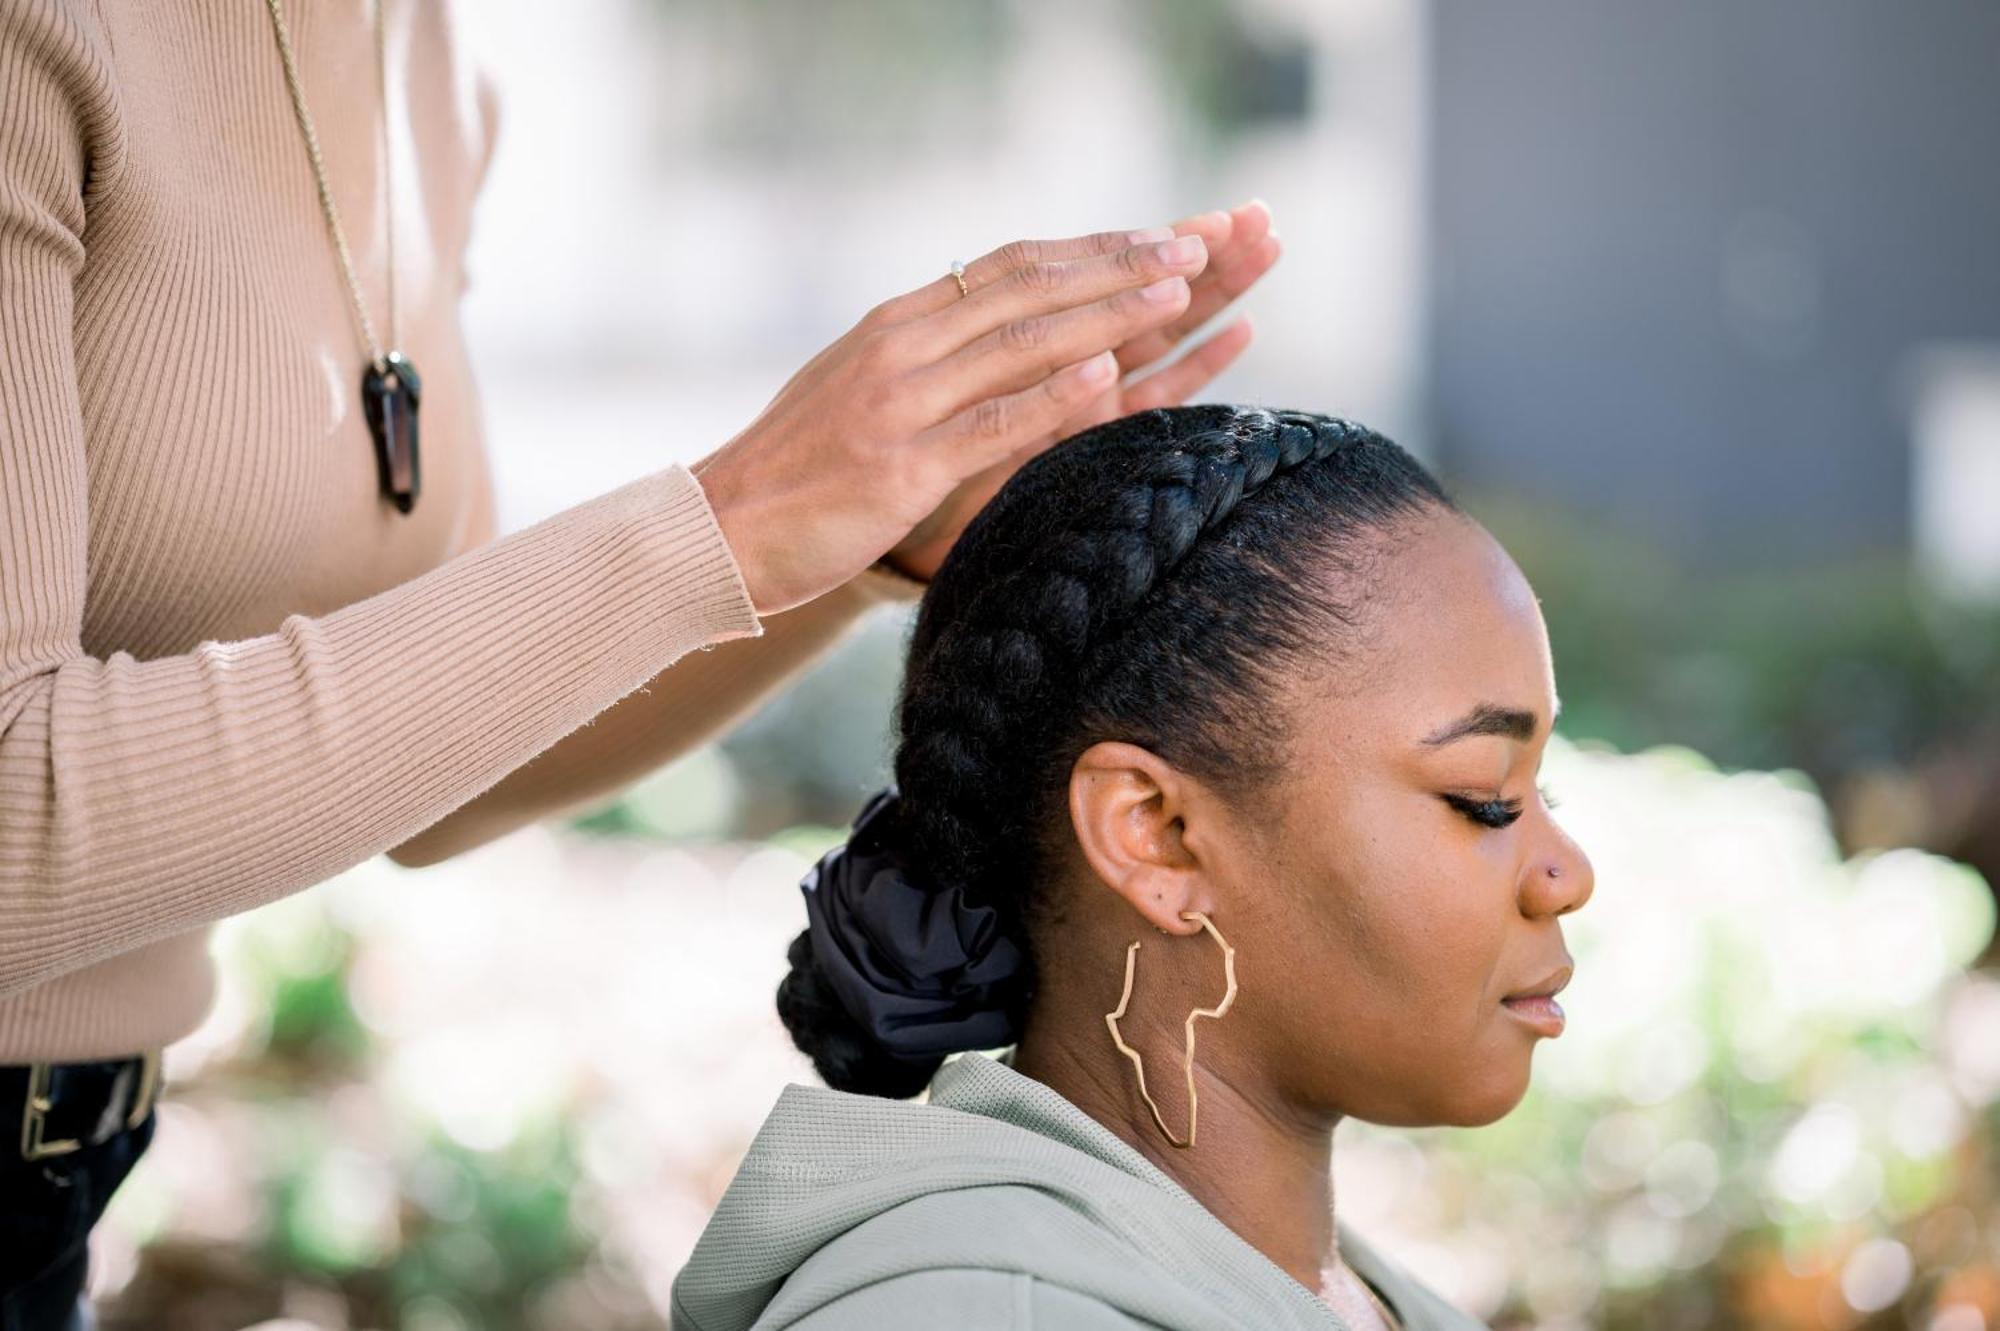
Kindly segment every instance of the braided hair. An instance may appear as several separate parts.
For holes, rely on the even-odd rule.
[[[1333,671],[1357,647],[1381,536],[1402,519],[1456,506],[1422,464],[1386,438],[1353,423],[1310,413],[1207,405],[1149,410],[1074,435],[1024,466],[964,531],[925,595],[911,641],[898,710],[897,799],[871,835],[891,845],[922,897],[949,892],[990,918],[1026,961],[1013,981],[980,997],[1005,1009],[1015,1029],[1034,989],[1029,922],[1050,905],[1038,891],[1067,836],[1066,791],[1074,759],[1101,740],[1128,740],[1229,793],[1247,797],[1284,762],[1288,732],[1267,701],[1282,671]],[[809,929],[793,942],[777,1007],[795,1042],[831,1087],[904,1098],[925,1087],[944,1054],[897,1055],[842,1000]]]

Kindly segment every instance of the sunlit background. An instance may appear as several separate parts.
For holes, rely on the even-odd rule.
[[[1349,414],[1405,442],[1508,544],[1545,601],[1565,719],[1544,772],[1599,884],[1567,935],[1579,965],[1567,1035],[1539,1050],[1535,1088],[1514,1115],[1481,1131],[1341,1129],[1336,1195],[1346,1216],[1449,1297],[1499,1328],[2000,1328],[2000,971],[1991,883],[2000,882],[2000,178],[2000,10],[1981,0],[1698,0],[1651,7],[1584,0],[1066,0],[573,0],[555,7],[485,0],[460,16],[500,95],[500,142],[477,214],[466,312],[507,529],[721,444],[809,357],[873,304],[1010,239],[1148,224],[1261,195],[1275,211],[1286,257],[1247,301],[1259,340],[1210,397]],[[749,725],[581,820],[529,830],[422,872],[379,861],[223,929],[224,994],[202,1034],[171,1052],[158,1138],[99,1232],[95,1280],[109,1328],[200,1331],[258,1324],[444,1331],[664,1327],[667,1287],[778,1089],[809,1075],[769,1005],[800,912],[796,880],[881,778],[904,619],[885,610]]]

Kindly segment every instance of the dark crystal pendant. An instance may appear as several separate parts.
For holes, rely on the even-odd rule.
[[[374,441],[381,491],[405,515],[412,511],[420,489],[418,415],[422,383],[412,364],[397,351],[388,351],[380,365],[371,362],[364,373],[362,392],[364,410]]]

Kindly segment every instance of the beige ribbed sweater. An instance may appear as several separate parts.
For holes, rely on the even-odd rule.
[[[831,639],[871,600],[913,597],[918,585],[875,570],[762,631],[699,483],[674,464],[498,540],[476,391],[457,319],[472,206],[494,143],[497,101],[454,43],[452,5],[426,0],[387,4],[400,341],[422,373],[422,497],[408,518],[381,500],[357,387],[365,354],[319,204],[266,6],[254,0],[153,4],[101,0],[0,0],[0,1062],[116,1056],[177,1039],[199,1022],[211,998],[206,926],[388,852],[405,865],[433,862],[538,818],[590,804],[716,731]],[[387,320],[371,0],[287,0],[303,86],[371,316]],[[692,647],[743,639],[673,666]]]

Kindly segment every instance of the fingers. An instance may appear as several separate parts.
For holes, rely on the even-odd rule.
[[[1240,356],[1255,335],[1250,319],[1244,317],[1234,321],[1212,337],[1201,343],[1178,361],[1125,388],[1122,395],[1122,410],[1129,414],[1183,403],[1203,388]]]
[[[917,437],[919,446],[939,451],[950,460],[956,475],[966,478],[1002,461],[1038,439],[1053,436],[1060,426],[1115,383],[1117,371],[1114,355],[1107,350],[1061,369],[1020,391],[982,398]]]
[[[1258,281],[1276,262],[1282,250],[1267,207],[1255,200],[1233,212],[1234,224],[1223,248],[1211,248],[1211,261],[1193,284],[1188,311],[1170,324],[1118,348],[1121,371],[1128,373],[1157,361]]]
[[[1171,225],[1175,235],[1199,235],[1205,242],[1212,255],[1227,248],[1231,242],[1236,223],[1236,210],[1212,210],[1179,219]]]
[[[1130,248],[1170,241],[1175,237],[1170,228],[1153,227],[1130,232],[1108,231],[1064,241],[1015,241],[967,264],[964,275],[969,293],[974,294],[1009,275],[1038,264],[1059,263],[1111,256]],[[956,283],[947,275],[946,279],[956,293]]]
[[[977,293],[891,334],[909,340],[908,355],[917,366],[932,364],[996,331],[1026,347],[1036,345],[1035,321],[1167,278],[1194,279],[1207,263],[1208,253],[1199,235],[1123,247],[1107,254],[1062,261],[1038,263],[1015,269]],[[1075,359],[1097,348],[1086,347],[1042,364],[1044,370]],[[1009,322],[1022,326],[1008,331]]]
[[[1164,226],[1128,231],[1107,231],[1057,240],[1018,240],[1003,246],[967,264],[964,274],[966,293],[961,294],[956,280],[948,269],[941,277],[878,307],[872,314],[886,325],[903,323],[947,309],[1020,268],[1037,264],[1066,262],[1113,254],[1130,247],[1172,240],[1176,232]]]
[[[1222,270],[1237,268],[1267,237],[1275,234],[1270,209],[1261,199],[1253,199],[1230,211],[1231,226],[1222,241],[1209,240],[1211,259],[1210,269],[1215,270],[1218,278]]]
[[[1053,313],[1031,314],[1005,323],[948,356],[907,375],[906,390],[922,410],[939,419],[977,400],[1022,390],[1060,367],[1121,344],[1179,316],[1190,298],[1190,286],[1184,278],[1173,275],[1140,288],[1119,290],[1082,306]]]

